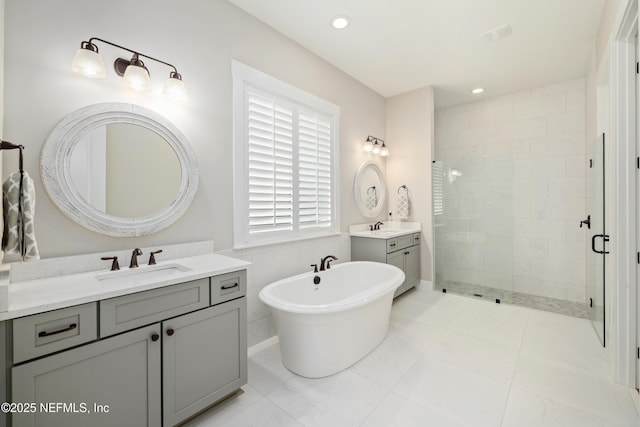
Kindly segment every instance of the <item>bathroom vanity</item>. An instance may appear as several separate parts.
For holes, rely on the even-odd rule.
[[[370,230],[369,224],[352,225],[350,229],[351,241],[351,261],[373,261],[395,265],[405,273],[405,281],[395,292],[394,297],[399,296],[417,285],[420,281],[420,224],[409,222],[386,222],[377,230]]]
[[[0,359],[4,364],[7,400],[14,405],[12,418],[5,421],[14,426],[174,426],[237,391],[247,380],[246,293],[246,262],[210,253],[116,272],[90,272],[11,284],[9,312],[0,313],[0,336],[7,351]]]

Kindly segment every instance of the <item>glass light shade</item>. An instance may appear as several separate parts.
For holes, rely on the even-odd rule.
[[[387,147],[384,144],[381,149],[379,155],[385,157],[389,155],[389,151]]]
[[[173,101],[180,102],[186,101],[186,90],[183,80],[173,77],[169,77],[166,81],[164,85],[162,94],[167,98]]]
[[[101,79],[106,78],[104,63],[102,57],[98,52],[89,49],[79,48],[73,58],[71,69],[74,72],[90,78]]]
[[[372,152],[375,154],[379,154],[381,150],[380,146],[377,143],[373,145]]]
[[[369,141],[365,141],[363,144],[363,150],[366,152],[372,152],[373,148],[373,144]]]
[[[151,89],[150,78],[148,71],[144,68],[133,64],[127,67],[123,76],[124,82],[126,87],[138,91],[148,91]]]

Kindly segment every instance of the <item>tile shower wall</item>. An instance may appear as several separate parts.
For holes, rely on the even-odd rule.
[[[471,213],[482,221],[483,236],[474,236],[486,240],[481,253],[469,245],[458,255],[439,257],[436,245],[436,281],[440,269],[456,270],[457,277],[446,279],[480,284],[538,295],[581,302],[586,302],[585,265],[585,230],[578,227],[579,221],[585,218],[585,143],[586,91],[584,78],[524,91],[480,102],[435,110],[435,158],[447,165],[457,165],[461,174],[456,199],[448,199],[445,191],[445,208],[458,208],[458,217]],[[436,230],[451,234],[451,221],[444,222],[436,220]],[[454,246],[441,239],[441,252]],[[447,186],[447,170],[445,170],[445,190]],[[449,268],[451,263],[457,263],[456,268]],[[466,207],[464,201],[465,194],[468,199]]]

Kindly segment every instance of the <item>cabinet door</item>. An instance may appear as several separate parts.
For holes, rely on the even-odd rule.
[[[172,426],[206,408],[222,398],[238,389],[247,382],[246,297],[234,300],[163,322],[163,418],[165,427]]]
[[[161,408],[160,381],[161,368],[160,323],[50,356],[12,368],[12,402],[34,402],[37,406],[35,413],[13,414],[13,425],[23,427],[64,427],[159,426],[161,421]]]
[[[405,269],[404,262],[404,250],[393,252],[387,255],[387,263],[395,266],[399,268],[404,271]],[[405,286],[407,282],[406,278],[402,285],[397,288],[394,294],[394,298],[402,293],[406,290]]]
[[[420,246],[414,246],[403,250],[405,263],[405,291],[415,286],[419,283],[420,279]]]

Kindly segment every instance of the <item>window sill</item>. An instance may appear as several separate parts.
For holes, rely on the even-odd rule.
[[[301,236],[293,238],[268,240],[258,242],[254,242],[241,245],[234,245],[232,250],[239,250],[262,247],[279,245],[304,241],[311,240],[334,237],[338,237],[344,234],[344,233],[337,231],[333,232],[324,234],[316,234],[305,236]]]

